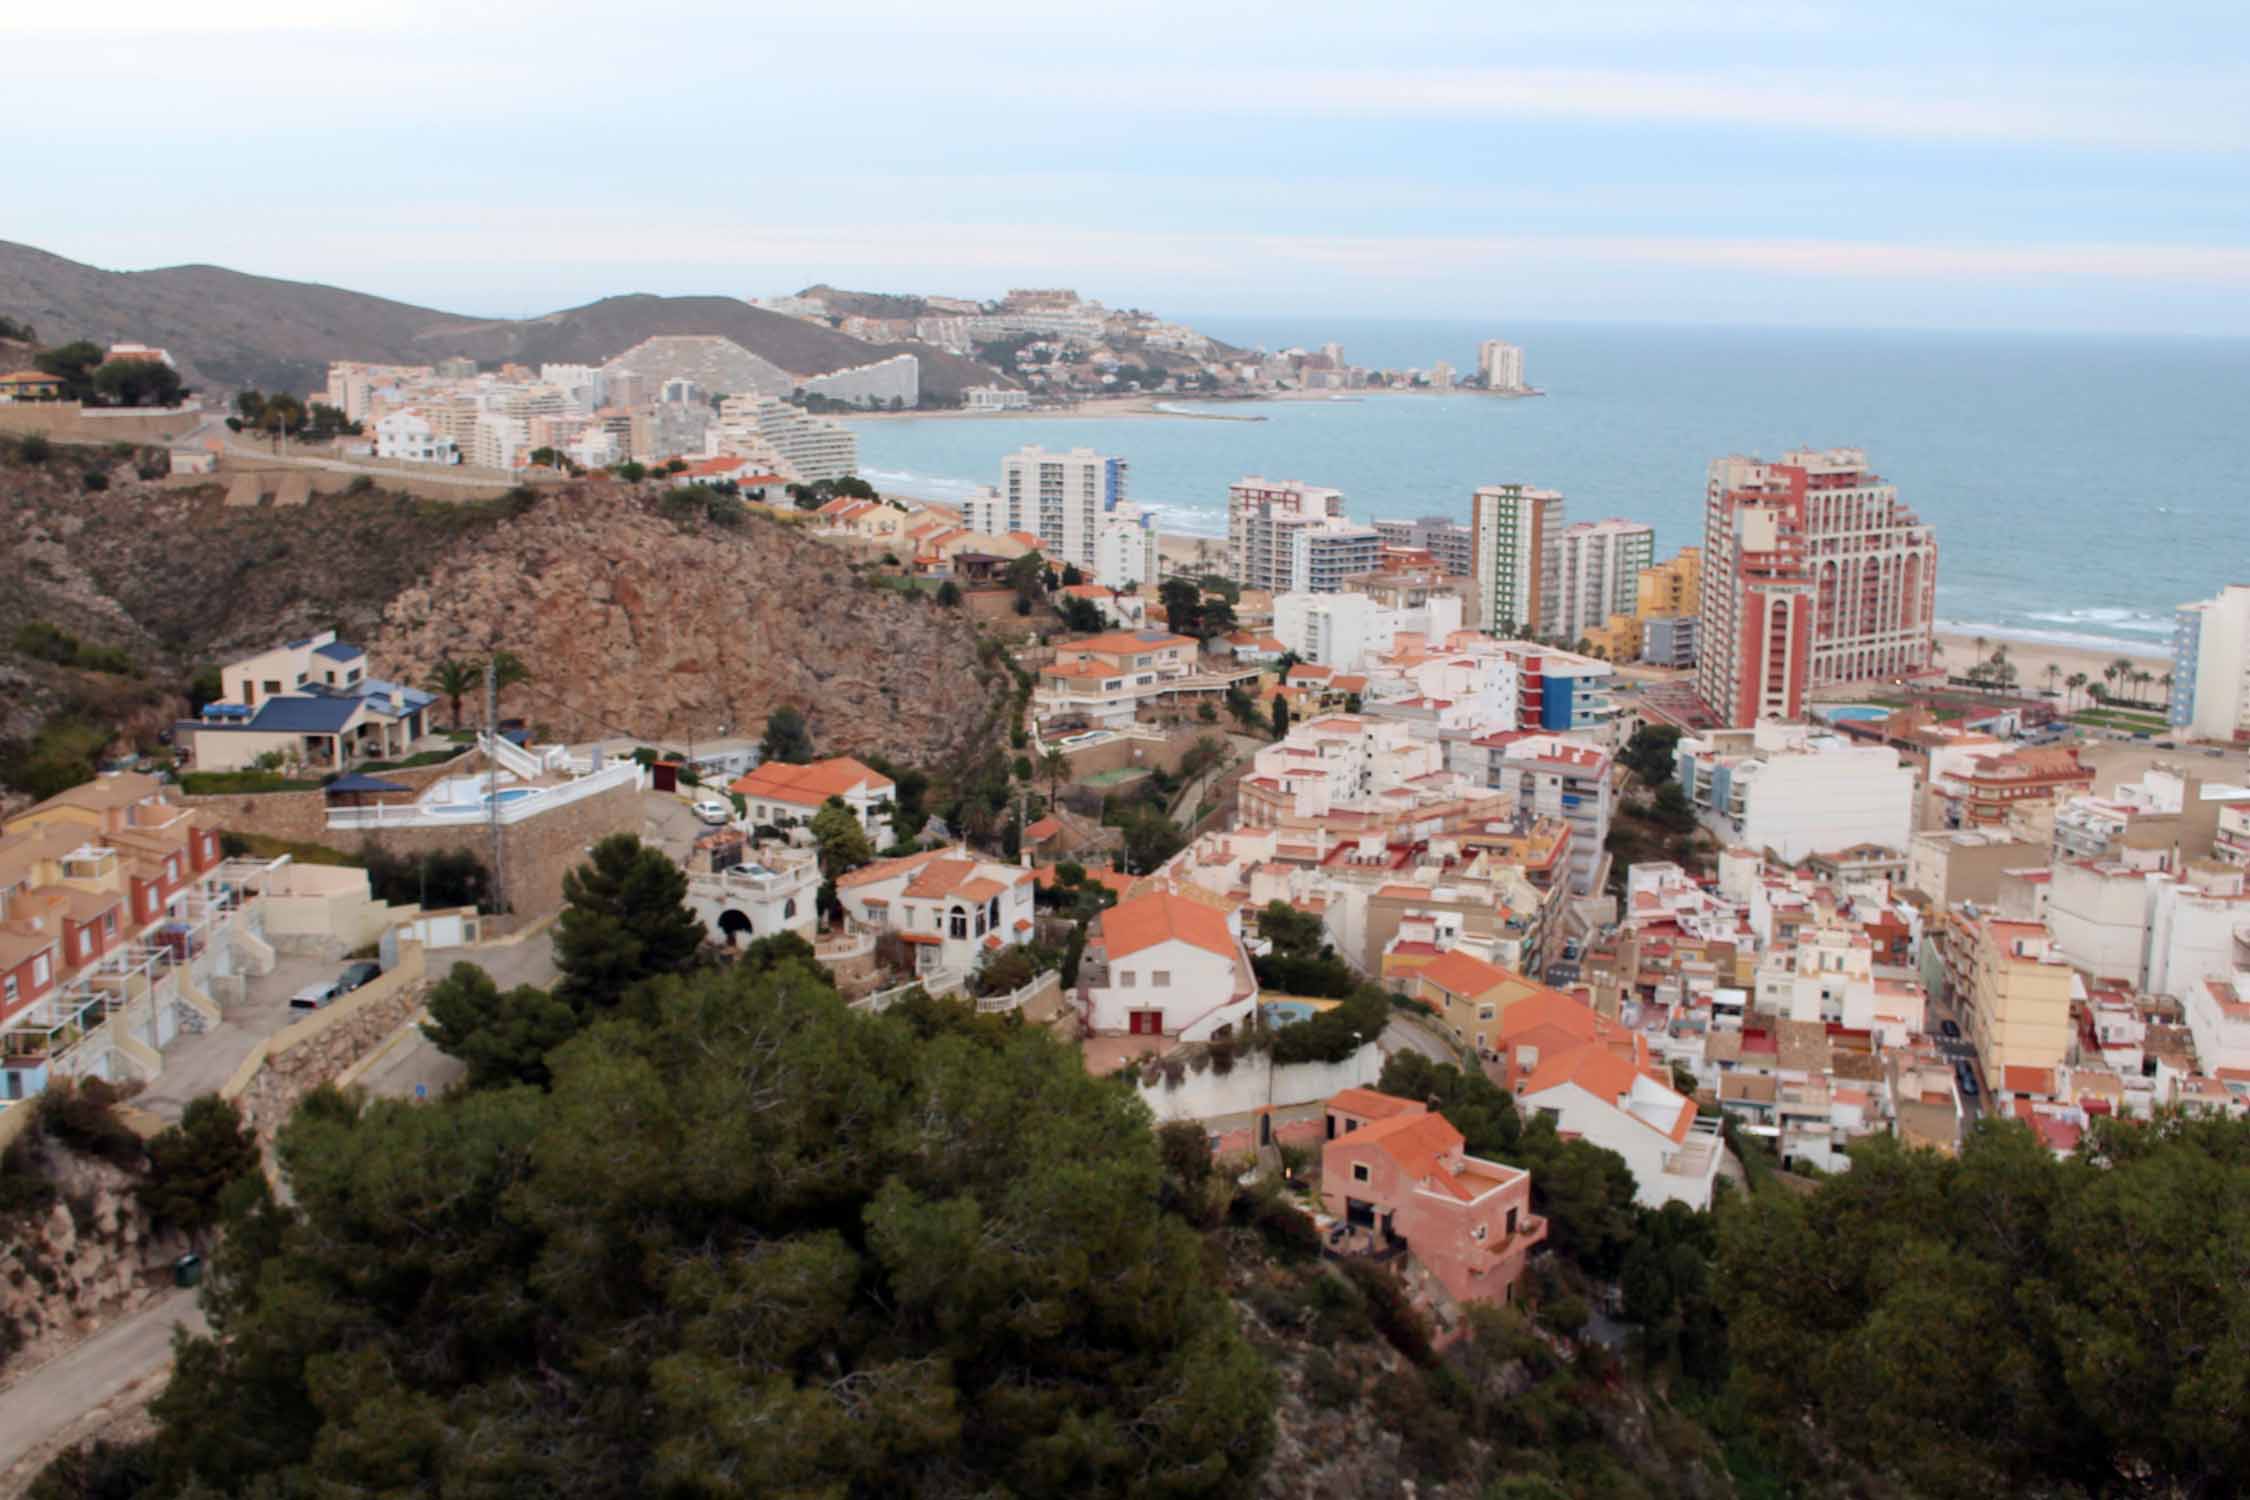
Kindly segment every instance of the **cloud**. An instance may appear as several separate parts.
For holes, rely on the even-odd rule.
[[[2250,149],[2250,95],[2239,78],[2080,76],[2042,72],[2032,79],[1812,63],[1794,70],[1747,68],[1720,73],[1554,67],[1250,70],[1222,78],[1176,74],[1139,80],[1129,92],[1145,101],[1153,90],[1172,108],[1247,111],[1289,117],[1520,119],[1735,126],[1892,139],[1986,141],[2235,152]]]
[[[812,266],[891,267],[934,286],[946,273],[1016,275],[1043,268],[1078,277],[1150,278],[1304,272],[1373,280],[1481,270],[1526,274],[1555,266],[1729,270],[1852,281],[2010,280],[2186,282],[2227,287],[2250,286],[2250,246],[2121,242],[2051,243],[1913,243],[1801,238],[1739,238],[1666,235],[1417,235],[1391,236],[1120,231],[1033,223],[757,224],[672,214],[662,236],[630,221],[579,216],[566,209],[494,225],[471,211],[420,214],[404,209],[383,221],[339,227],[331,244],[314,230],[294,250],[319,264],[417,262],[467,265],[524,258],[528,238],[590,265],[661,268],[683,262],[738,267],[749,278],[762,268]]]

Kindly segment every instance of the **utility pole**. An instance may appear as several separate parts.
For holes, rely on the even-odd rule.
[[[499,775],[496,666],[497,651],[488,655],[484,665],[485,716],[488,736],[487,811],[492,854],[493,902],[496,912],[505,906],[503,841],[499,813]]]

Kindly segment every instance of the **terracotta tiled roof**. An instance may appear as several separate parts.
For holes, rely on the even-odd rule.
[[[1229,959],[1236,955],[1237,945],[1223,912],[1164,891],[1122,901],[1099,916],[1104,952],[1113,960],[1175,938]]]
[[[1510,973],[1459,949],[1455,949],[1415,971],[1417,978],[1436,985],[1453,994],[1465,996],[1481,995],[1506,983],[1511,977]]]
[[[1329,1099],[1326,1107],[1372,1120],[1385,1119],[1404,1114],[1421,1114],[1427,1112],[1427,1105],[1366,1088],[1352,1087],[1341,1091]]]
[[[1371,1123],[1347,1138],[1355,1144],[1376,1148],[1390,1157],[1409,1180],[1442,1192],[1464,1202],[1476,1196],[1446,1164],[1447,1158],[1459,1156],[1465,1139],[1442,1115],[1424,1113],[1416,1115],[1398,1115]]]
[[[893,782],[852,757],[839,757],[803,765],[779,762],[764,763],[731,784],[730,790],[746,797],[817,807],[833,796],[840,796],[863,787],[875,791],[892,789]]]

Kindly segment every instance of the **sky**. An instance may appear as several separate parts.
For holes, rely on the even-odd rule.
[[[578,0],[391,0],[344,14],[297,0],[117,0],[78,5],[0,4],[0,53],[14,56],[11,115],[67,122],[7,158],[10,189],[0,235],[116,270],[195,262],[349,287],[464,313],[525,316],[625,291],[778,295],[811,283],[992,297],[1013,286],[1056,286],[1159,313],[1628,321],[2250,335],[2250,6],[1958,0],[1496,0],[1109,5],[871,0],[819,7],[671,0],[645,7]]]

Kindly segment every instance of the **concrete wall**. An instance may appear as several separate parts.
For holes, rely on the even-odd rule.
[[[206,413],[198,409],[87,409],[74,401],[0,404],[0,432],[42,432],[61,442],[163,444],[199,425]]]
[[[1073,781],[1106,772],[1130,768],[1147,768],[1175,772],[1197,740],[1207,734],[1225,744],[1227,736],[1220,725],[1177,729],[1162,743],[1135,738],[1113,738],[1091,746],[1065,752]]]
[[[323,1084],[339,1079],[419,1009],[427,987],[424,949],[417,943],[402,944],[397,966],[353,993],[258,1043],[219,1093],[241,1107],[245,1120],[262,1143],[269,1142],[301,1098]]]
[[[1169,1085],[1161,1068],[1146,1064],[1137,1090],[1159,1123],[1183,1119],[1204,1119],[1259,1110],[1322,1102],[1348,1087],[1373,1087],[1381,1074],[1382,1058],[1379,1048],[1371,1042],[1340,1063],[1298,1063],[1274,1067],[1267,1052],[1237,1053],[1230,1070],[1222,1076],[1206,1059],[1200,1072],[1191,1065],[1179,1085]]]
[[[414,907],[398,908],[371,898],[367,873],[359,868],[292,863],[268,878],[264,900],[265,936],[278,952],[334,958],[376,942],[387,928],[413,915]]]
[[[587,847],[614,833],[641,833],[643,826],[641,792],[629,782],[502,827],[503,903],[518,915],[545,914],[563,906],[562,879],[566,872],[584,860]],[[490,832],[482,823],[463,827],[357,829],[322,836],[322,842],[353,849],[371,845],[407,858],[465,847],[490,864]]]
[[[174,795],[176,800],[188,806],[206,809],[216,817],[223,829],[244,834],[256,834],[294,842],[324,843],[337,848],[357,847],[356,835],[327,835],[325,792],[314,791],[241,794]],[[383,779],[407,786],[418,792],[446,776],[462,774],[469,769],[474,750],[465,746],[461,754],[447,761],[426,766],[376,773]],[[338,842],[352,837],[353,843]]]

